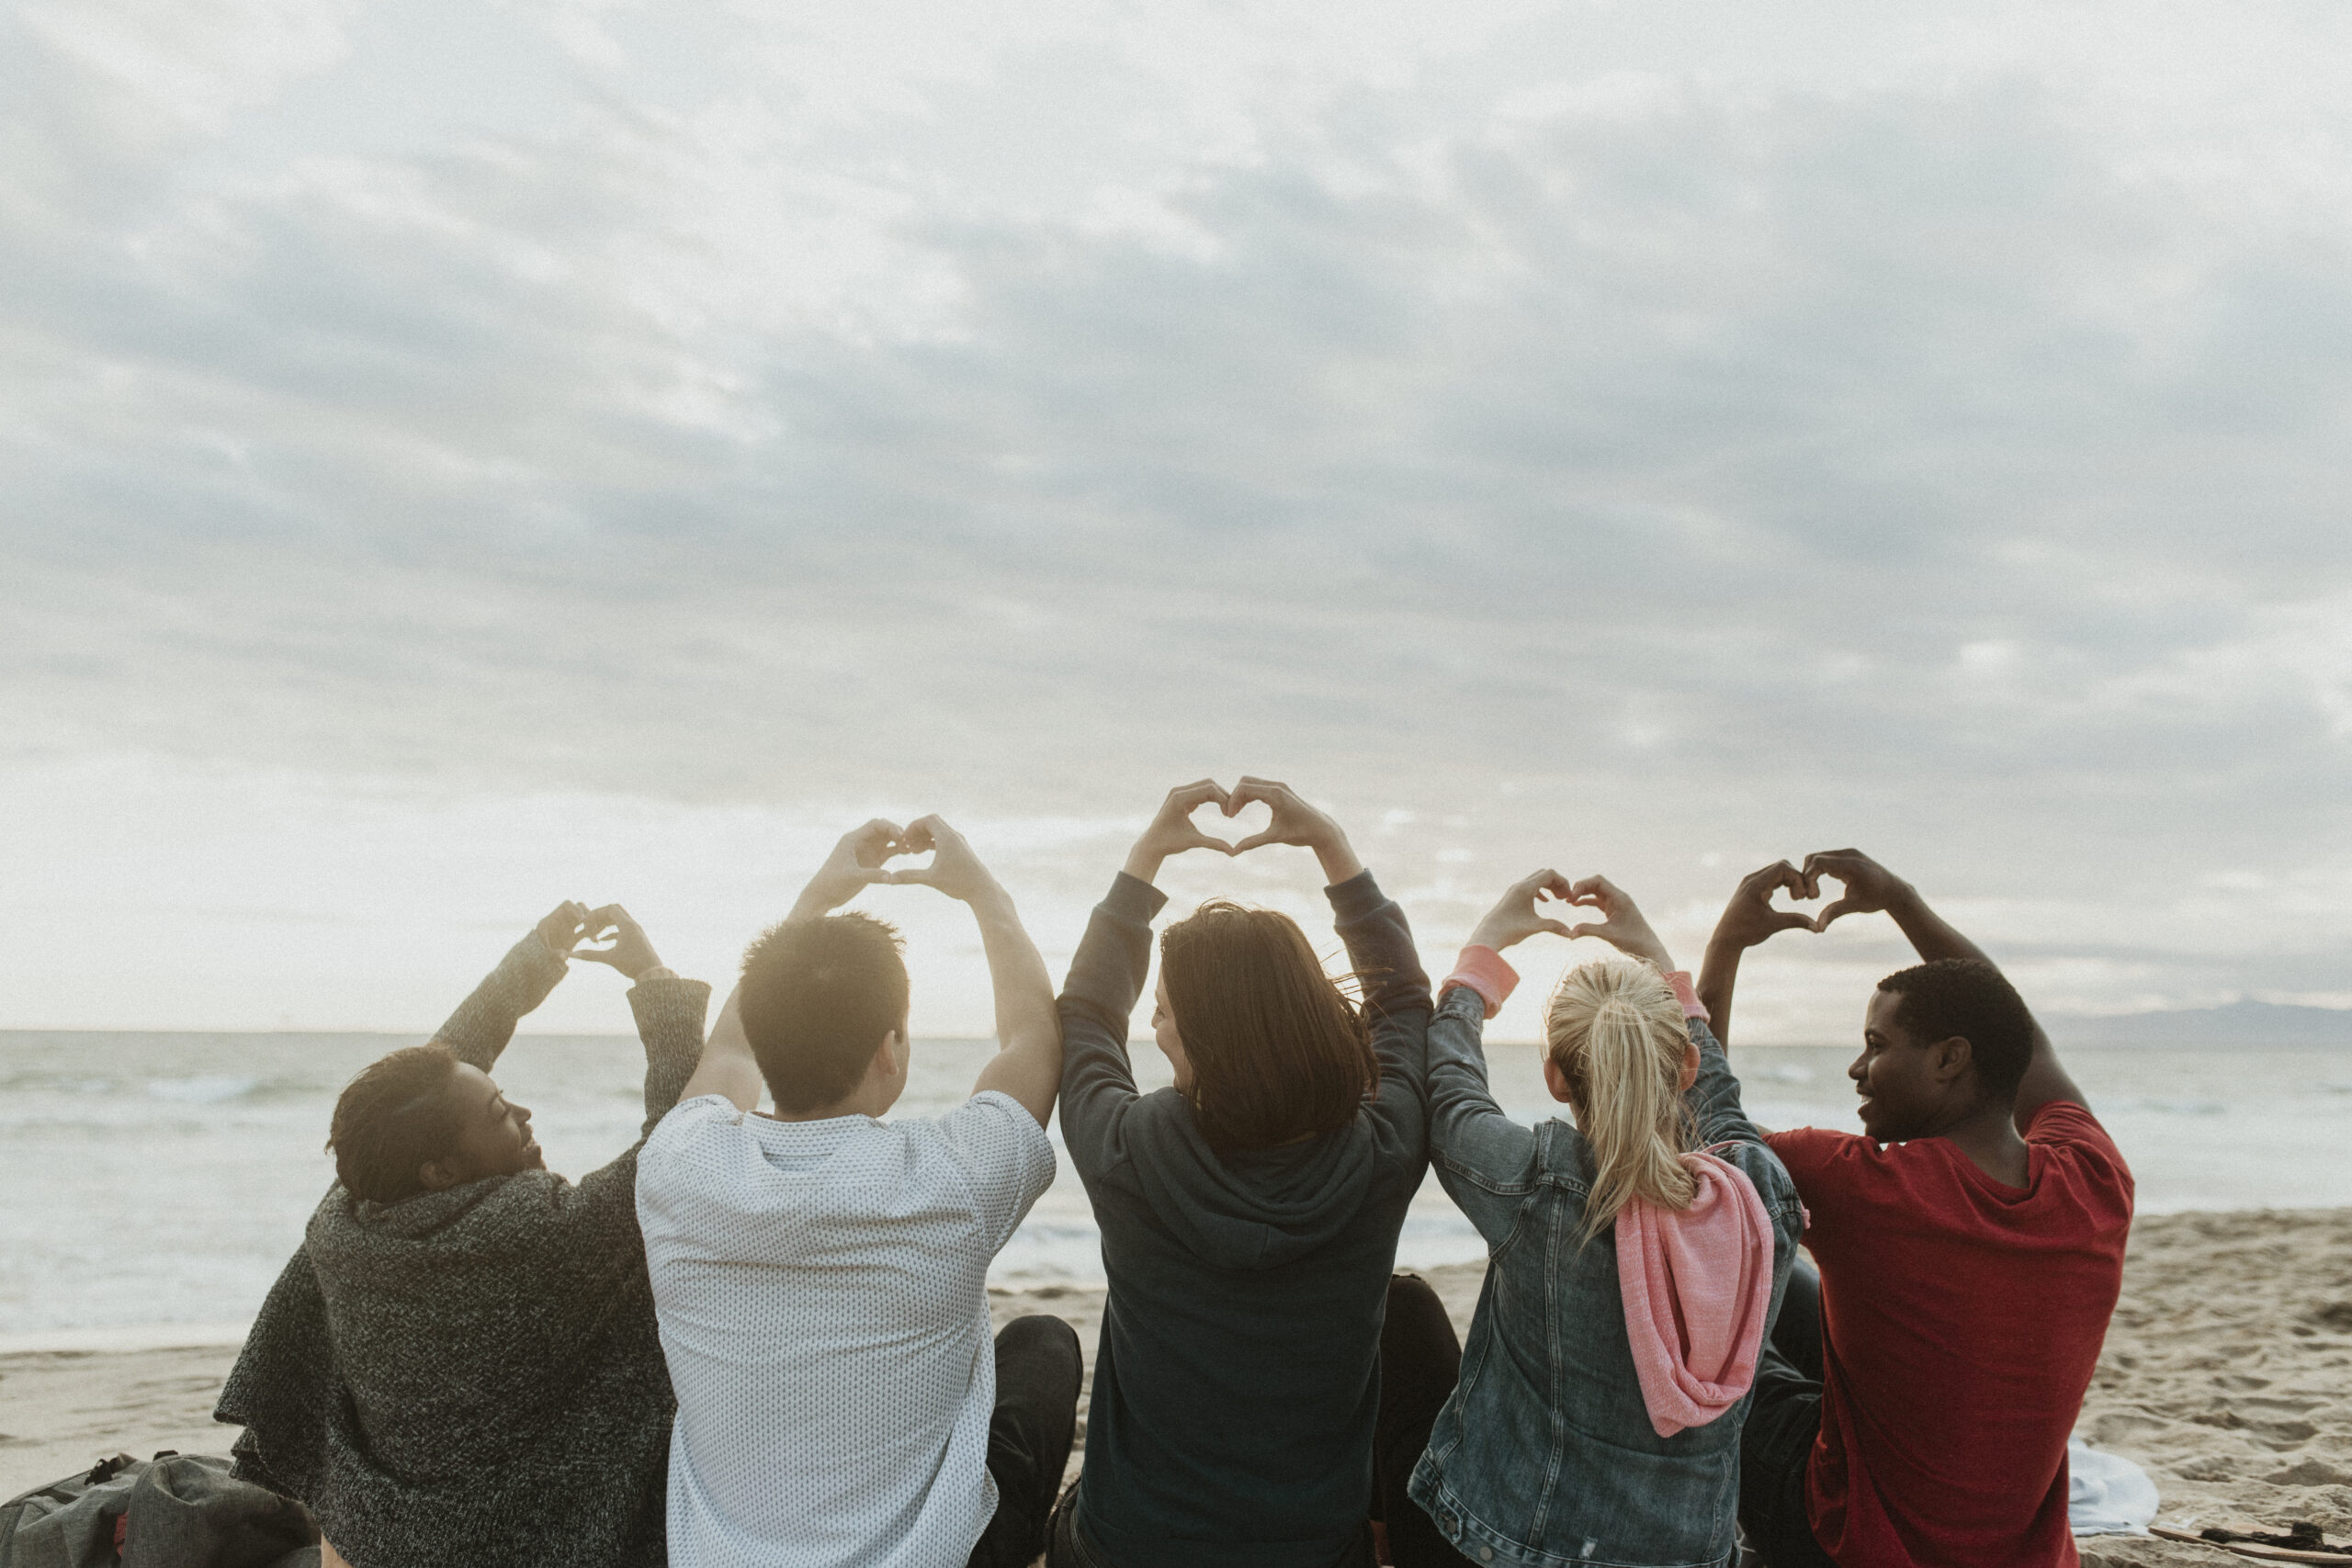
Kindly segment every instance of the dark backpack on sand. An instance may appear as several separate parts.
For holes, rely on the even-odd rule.
[[[303,1505],[229,1475],[230,1460],[165,1451],[146,1462],[118,1455],[88,1471],[21,1495],[0,1506],[0,1568],[320,1568],[319,1529]]]

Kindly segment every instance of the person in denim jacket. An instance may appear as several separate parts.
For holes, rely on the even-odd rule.
[[[1458,1374],[1409,1482],[1409,1496],[1464,1560],[1538,1568],[1713,1568],[1736,1560],[1740,1435],[1761,1342],[1778,1312],[1804,1225],[1795,1187],[1742,1109],[1739,1086],[1690,986],[1630,898],[1600,877],[1572,884],[1548,869],[1515,884],[1476,930],[1432,1017],[1429,1038],[1431,1156],[1444,1188],[1489,1243],[1490,1262]],[[1543,932],[1601,938],[1638,961],[1585,965],[1565,976],[1547,1010],[1546,1086],[1577,1118],[1527,1127],[1502,1113],[1491,1094],[1481,1048],[1482,1026],[1516,980],[1500,950]],[[1537,910],[1544,897],[1598,909],[1604,919],[1570,929]]]

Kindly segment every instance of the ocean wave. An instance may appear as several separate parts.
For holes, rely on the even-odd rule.
[[[242,1099],[253,1093],[262,1081],[256,1077],[235,1076],[201,1076],[177,1078],[148,1078],[145,1085],[146,1092],[153,1098],[179,1103],[213,1104]]]

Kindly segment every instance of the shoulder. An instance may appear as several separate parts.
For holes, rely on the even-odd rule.
[[[2098,1179],[2128,1188],[2132,1180],[2123,1156],[2109,1133],[2085,1105],[2062,1100],[2048,1102],[2035,1111],[2023,1134],[2028,1145],[2049,1151],[2051,1156],[2073,1162]]]
[[[1051,1141],[1035,1116],[1019,1100],[1000,1090],[986,1090],[935,1118],[901,1124],[911,1142],[937,1147],[955,1155],[961,1163],[992,1171],[1009,1162],[1026,1168],[1042,1159],[1049,1168],[1054,1158]]]
[[[638,1184],[641,1192],[692,1180],[695,1175],[758,1145],[747,1113],[721,1095],[712,1094],[684,1100],[666,1112],[638,1153]]]
[[[1804,1127],[1763,1134],[1763,1142],[1792,1174],[1884,1153],[1882,1145],[1860,1135],[1826,1128]]]
[[[708,1094],[680,1101],[663,1115],[648,1140],[646,1155],[650,1157],[656,1151],[679,1148],[707,1138],[749,1135],[744,1126],[748,1114],[723,1095]]]

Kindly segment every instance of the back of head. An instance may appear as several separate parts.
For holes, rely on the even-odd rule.
[[[1900,971],[1881,981],[1877,989],[1899,996],[1894,1021],[1916,1043],[1924,1045],[1960,1036],[1968,1040],[1979,1086],[1986,1098],[2003,1103],[2013,1100],[2032,1055],[2033,1020],[2020,995],[1995,966],[1975,959],[1940,959]]]
[[[1334,1131],[1350,1123],[1380,1079],[1363,1017],[1328,975],[1298,925],[1282,914],[1214,899],[1162,933],[1163,979],[1192,1074],[1189,1094],[1204,1134],[1220,1150],[1265,1149]]]
[[[1579,1129],[1593,1152],[1597,1173],[1586,1210],[1584,1235],[1589,1239],[1611,1224],[1627,1203],[1638,1197],[1667,1208],[1686,1210],[1696,1197],[1696,1180],[1679,1157],[1690,1145],[1691,1128],[1679,1087],[1690,1038],[1680,1005],[1658,971],[1644,963],[1604,962],[1581,965],[1563,975],[1547,1005],[1545,1030],[1549,1057],[1565,1078]]]
[[[338,1179],[355,1196],[382,1203],[397,1202],[427,1190],[420,1171],[425,1164],[447,1157],[458,1141],[458,1111],[450,1091],[459,1063],[448,1046],[437,1041],[390,1053],[366,1067],[343,1089],[333,1114],[328,1147],[335,1156]]]
[[[885,1035],[904,1026],[908,1009],[909,983],[899,935],[893,926],[872,916],[854,912],[777,925],[751,944],[743,962],[739,1011],[755,1060],[780,1111],[803,1114],[838,1104],[856,1089]]]

